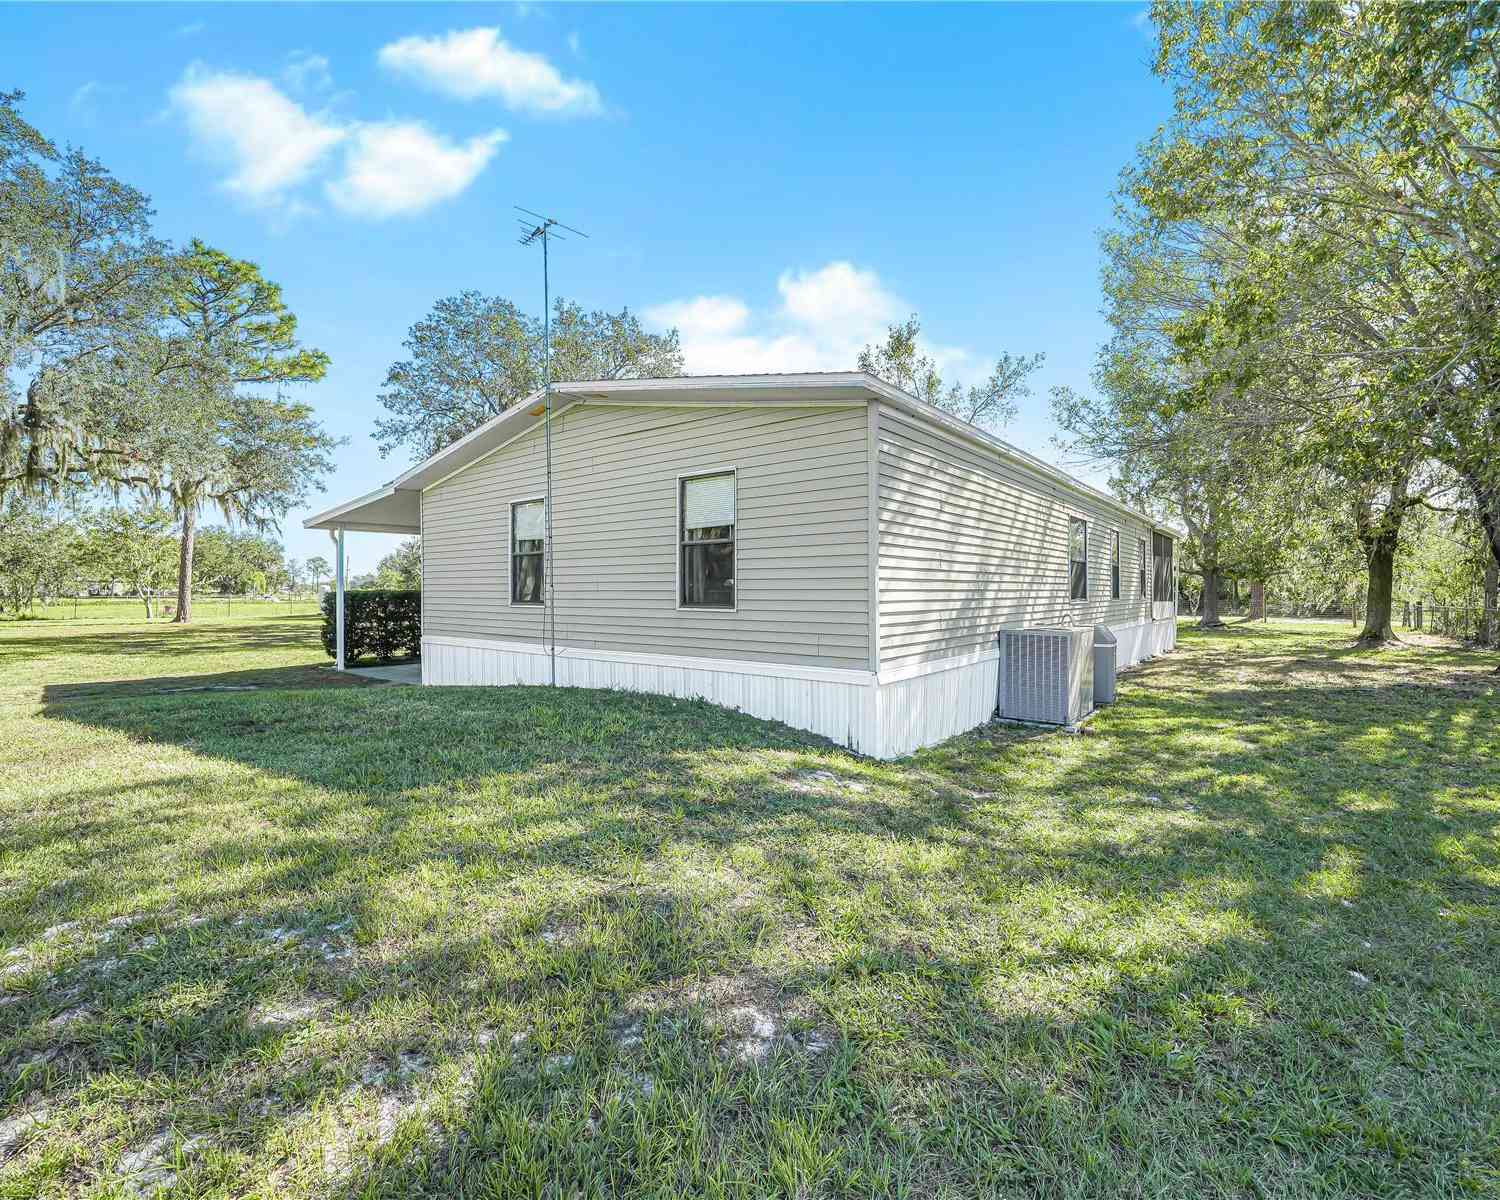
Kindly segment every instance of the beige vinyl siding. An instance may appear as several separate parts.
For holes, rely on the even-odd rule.
[[[865,408],[642,407],[586,404],[566,410],[554,422],[554,565],[559,646],[869,669],[868,457]],[[539,429],[423,493],[425,635],[540,641],[543,609],[509,604],[509,503],[544,493],[543,438]],[[732,468],[737,471],[736,611],[681,609],[677,606],[677,489],[679,476]]]
[[[1149,595],[1141,595],[1137,542],[1144,537],[1150,547],[1149,526],[1109,505],[1086,498],[1014,462],[946,434],[885,404],[879,413],[878,494],[879,547],[878,554],[880,663],[882,672],[920,661],[955,656],[994,645],[997,628],[1010,624],[1129,624],[1150,618]],[[1069,600],[1068,518],[1081,517],[1088,522],[1089,599]],[[1121,599],[1110,600],[1110,531],[1121,537]]]

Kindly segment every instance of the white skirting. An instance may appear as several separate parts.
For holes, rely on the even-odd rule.
[[[1150,620],[1128,625],[1110,626],[1118,639],[1117,668],[1122,670],[1155,656],[1169,652],[1175,648],[1177,627],[1175,619],[1154,621]]]
[[[626,690],[704,700],[825,736],[860,753],[885,760],[939,743],[990,720],[996,708],[999,678],[998,651],[991,649],[880,673],[768,663],[558,647],[555,661],[559,686]],[[436,636],[422,639],[422,681],[429,685],[487,685],[546,684],[550,674],[548,655],[539,644],[472,638]],[[1123,669],[1175,646],[1175,621],[1147,622],[1114,628],[1119,641],[1118,664]]]
[[[926,662],[894,672],[883,672],[873,692],[876,715],[874,744],[866,753],[878,758],[895,758],[938,743],[989,721],[995,713],[998,697],[999,671],[998,647],[962,657]]]
[[[699,698],[816,733],[866,754],[874,743],[871,727],[874,677],[870,672],[767,663],[557,647],[557,684],[563,686],[627,690],[689,698]],[[451,637],[432,637],[422,639],[423,684],[448,685],[546,684],[551,676],[546,649],[538,644]]]

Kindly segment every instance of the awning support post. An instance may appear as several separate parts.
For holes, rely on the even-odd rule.
[[[335,588],[336,592],[335,615],[335,666],[338,671],[344,671],[346,667],[345,658],[345,529],[339,528],[333,532],[335,547]]]

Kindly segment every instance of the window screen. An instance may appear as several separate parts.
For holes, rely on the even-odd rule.
[[[1087,522],[1081,519],[1071,518],[1069,524],[1070,597],[1074,600],[1087,599],[1088,590],[1087,569]]]
[[[1175,601],[1175,584],[1172,559],[1173,551],[1173,540],[1163,533],[1153,533],[1154,596],[1154,601],[1165,602]]]
[[[545,517],[545,503],[541,499],[511,504],[511,598],[513,604],[543,604]]]
[[[680,604],[685,607],[730,608],[735,607],[734,572],[736,514],[736,476],[732,472],[684,479],[681,483],[680,572]]]
[[[1121,595],[1121,554],[1120,535],[1118,531],[1111,531],[1111,599],[1119,599]]]
[[[1144,599],[1148,594],[1148,561],[1146,543],[1144,539],[1138,539],[1139,594]]]

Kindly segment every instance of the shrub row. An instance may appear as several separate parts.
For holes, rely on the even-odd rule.
[[[375,589],[348,590],[345,595],[345,659],[347,664],[368,657],[380,660],[419,656],[421,640],[421,590]],[[330,658],[336,658],[336,598],[333,590],[324,594],[322,602],[322,643]]]

